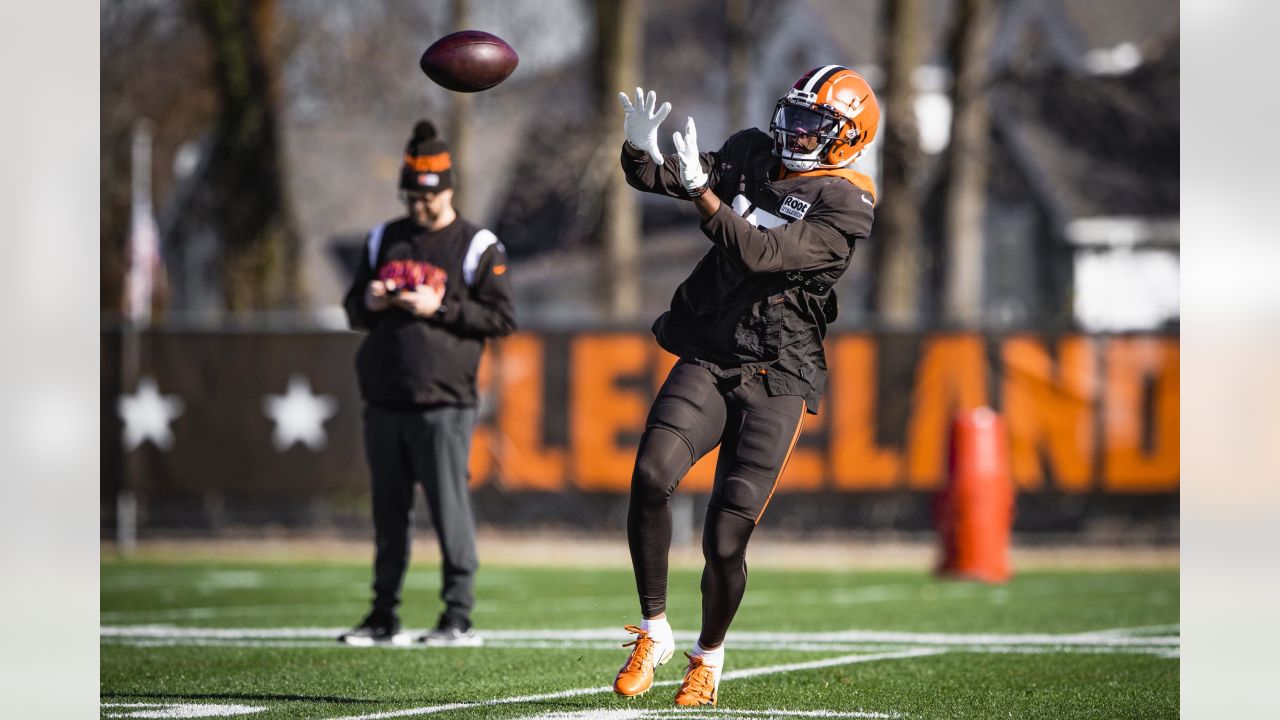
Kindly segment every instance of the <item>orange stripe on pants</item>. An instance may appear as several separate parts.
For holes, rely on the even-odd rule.
[[[769,504],[783,474],[800,436],[802,426],[805,415],[805,409],[802,407],[799,421],[788,450],[777,476],[764,505],[755,520],[755,524],[758,524]]]

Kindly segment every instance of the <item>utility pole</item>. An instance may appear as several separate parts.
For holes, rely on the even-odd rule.
[[[151,197],[152,124],[143,118],[135,124],[131,152],[131,215],[127,252],[127,267],[123,296],[119,380],[121,393],[129,392],[137,386],[140,376],[141,354],[141,333],[150,325],[153,296],[160,262],[160,240]],[[116,538],[118,551],[123,555],[131,555],[136,548],[137,526],[137,500],[138,449],[125,446],[122,450],[120,485],[116,499]]]

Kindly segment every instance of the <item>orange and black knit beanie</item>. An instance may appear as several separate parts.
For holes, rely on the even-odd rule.
[[[399,189],[433,192],[453,188],[454,182],[451,157],[446,144],[438,137],[434,125],[426,120],[421,120],[415,125],[413,133],[406,146],[400,181]]]

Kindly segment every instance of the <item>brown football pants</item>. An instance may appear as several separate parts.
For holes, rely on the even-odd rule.
[[[744,556],[749,539],[769,502],[798,435],[805,407],[800,396],[769,396],[762,376],[723,379],[697,364],[681,361],[672,369],[653,404],[639,446],[633,477],[628,515],[628,539],[642,612],[646,618],[665,612],[669,553],[672,529],[670,497],[692,465],[718,445],[720,451],[703,530],[702,623],[700,641],[705,647],[721,644],[746,588],[747,570]]]

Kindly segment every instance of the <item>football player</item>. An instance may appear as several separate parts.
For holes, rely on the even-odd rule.
[[[690,467],[718,444],[720,451],[704,526],[701,630],[674,702],[679,705],[715,705],[725,655],[724,638],[744,593],[747,576],[745,553],[749,538],[764,513],[799,434],[804,412],[816,413],[827,375],[822,340],[838,309],[832,286],[848,267],[856,241],[869,235],[876,194],[870,178],[847,168],[875,137],[881,111],[865,78],[845,67],[830,64],[805,73],[776,104],[768,133],[752,128],[734,134],[716,152],[700,152],[693,118],[673,136],[677,153],[663,157],[656,134],[671,105],[656,106],[655,93],[637,88],[634,101],[621,93],[626,140],[620,158],[628,183],[637,189],[694,203],[711,247],[676,291],[670,307],[652,326],[659,345],[679,358],[651,407],[635,461],[627,523],[628,538],[642,614],[640,625],[629,625],[631,653],[615,678],[614,691],[633,697],[652,687],[655,670],[671,658],[675,648],[666,613],[668,556],[672,526],[669,498]]]

